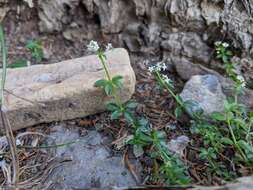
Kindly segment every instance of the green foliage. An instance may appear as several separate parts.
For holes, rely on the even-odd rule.
[[[165,82],[163,75],[160,70],[151,68],[158,83],[171,94],[177,103],[177,106],[175,110],[175,116],[178,118],[184,112],[191,117],[191,130],[192,134],[199,136],[203,146],[200,150],[199,158],[208,162],[209,170],[210,174],[214,174],[228,180],[233,179],[237,174],[228,170],[234,166],[234,165],[239,166],[243,165],[244,166],[251,169],[251,173],[253,173],[253,144],[252,146],[253,136],[252,128],[253,120],[253,114],[246,109],[245,105],[239,104],[237,100],[239,95],[243,92],[246,82],[242,76],[237,74],[235,66],[231,61],[232,52],[229,49],[229,45],[226,43],[217,42],[216,45],[217,58],[223,62],[226,73],[234,82],[235,86],[235,95],[224,102],[224,112],[215,112],[210,115],[205,115],[202,110],[198,105],[198,103],[193,101],[183,101],[180,96],[175,94],[172,87]]]
[[[7,66],[9,68],[18,68],[25,67],[29,66],[29,64],[27,60],[23,59],[19,59],[17,60],[13,63]]]
[[[119,95],[120,90],[123,88],[123,77],[118,75],[111,78],[106,62],[106,57],[104,53],[101,49],[96,42],[92,41],[92,42],[88,47],[92,50],[96,50],[96,53],[105,71],[106,79],[101,79],[95,82],[95,86],[100,88],[104,91],[107,96],[113,97],[113,101],[106,104],[106,109],[111,112],[111,120],[118,120],[123,117],[128,124],[128,125],[132,126],[132,135],[130,135],[127,141],[127,144],[132,145],[134,154],[137,158],[145,153],[145,148],[153,146],[155,151],[151,154],[157,156],[153,157],[154,161],[159,160],[160,167],[158,177],[162,180],[169,185],[187,185],[190,181],[188,176],[187,178],[187,171],[180,159],[174,155],[171,155],[168,151],[165,140],[166,138],[166,133],[162,131],[158,131],[151,128],[148,120],[144,118],[136,118],[135,110],[138,105],[138,103],[132,100],[125,103],[122,102]],[[172,86],[169,80],[167,80],[167,85]],[[165,65],[160,64],[160,71]]]
[[[34,57],[35,61],[39,62],[42,61],[43,57],[44,57],[43,53],[43,49],[42,44],[40,41],[34,40],[29,40],[26,45],[26,47],[31,53],[33,59]]]

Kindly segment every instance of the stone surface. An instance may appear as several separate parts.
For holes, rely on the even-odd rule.
[[[175,67],[178,74],[181,78],[185,80],[189,80],[192,76],[197,75],[205,75],[209,74],[214,75],[217,77],[222,87],[222,89],[224,93],[227,97],[233,97],[234,93],[234,84],[230,79],[226,78],[217,72],[213,70],[209,69],[202,65],[198,64],[194,64],[185,58],[174,57],[170,59],[172,63]],[[253,108],[253,90],[249,89],[245,88],[247,89],[244,89],[244,94],[243,94],[238,97],[239,101],[245,105],[247,107],[251,109]],[[245,66],[251,67],[251,64],[246,64],[249,61],[246,61]]]
[[[56,126],[52,128],[53,132],[49,135],[55,140],[56,144],[66,143],[75,140],[79,140],[77,143],[62,147],[57,148],[56,155],[57,157],[73,159],[69,162],[68,162],[54,170],[52,174],[48,177],[47,184],[51,184],[50,189],[61,190],[91,189],[93,188],[107,190],[112,189],[112,187],[133,186],[137,185],[135,180],[127,169],[125,168],[122,156],[113,156],[110,152],[110,148],[108,146],[108,137],[102,137],[97,131],[89,131],[87,135],[79,137],[78,128],[70,129],[60,126]],[[136,160],[134,166],[137,167],[136,173],[141,170],[141,167]]]
[[[7,110],[7,114],[11,123],[13,129],[15,130],[40,123],[72,119],[89,115],[104,111],[105,109],[105,103],[110,100],[101,89],[94,87],[94,82],[104,77],[104,72],[97,56],[92,55],[85,57],[48,65],[35,65],[30,67],[13,69],[9,69],[6,83],[5,106]],[[127,51],[123,49],[114,49],[106,54],[112,76],[117,75],[122,75],[124,78],[124,87],[121,91],[120,95],[123,101],[127,101],[134,92],[135,84],[135,75],[130,63],[129,57]]]
[[[40,21],[40,30],[43,32],[63,32],[66,39],[73,41],[77,41],[81,39],[96,39],[103,34],[103,38],[111,41],[129,49],[132,52],[139,52],[157,54],[158,52],[162,54],[164,59],[172,56],[176,56],[187,59],[194,63],[209,65],[214,53],[213,46],[215,41],[222,40],[230,42],[232,46],[238,48],[237,54],[242,58],[249,59],[253,59],[253,22],[252,18],[253,12],[253,2],[248,0],[130,0],[126,3],[125,0],[110,0],[106,1],[92,0],[57,0],[53,1],[47,0],[38,0],[38,13]],[[71,23],[78,23],[77,27],[73,28]],[[244,73],[250,75],[253,69]]]
[[[179,155],[183,155],[183,152],[186,147],[190,141],[189,137],[184,135],[180,135],[182,136],[178,136],[177,138],[173,139],[168,142],[168,148],[170,151]]]
[[[222,93],[221,85],[218,79],[215,75],[195,75],[186,83],[183,90],[180,95],[181,97],[184,101],[188,100],[192,100],[198,103],[201,108],[203,109],[204,113],[209,114],[216,111],[218,111],[216,112],[223,111],[224,103],[225,99],[226,101],[226,96]]]

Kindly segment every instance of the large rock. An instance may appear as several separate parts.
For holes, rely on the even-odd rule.
[[[206,75],[208,74],[215,75],[218,79],[222,87],[222,89],[224,93],[227,97],[233,97],[234,95],[234,90],[235,86],[233,81],[231,79],[227,78],[215,71],[207,68],[204,66],[199,64],[195,64],[188,60],[184,58],[174,57],[172,57],[171,60],[172,63],[175,67],[178,74],[181,78],[185,80],[189,80],[192,76],[197,75]],[[239,96],[238,100],[246,106],[251,109],[253,108],[253,90],[245,88],[244,93]],[[248,69],[251,66],[246,64],[245,63],[245,68],[247,65]]]
[[[9,69],[7,75],[5,99],[5,106],[7,109],[7,114],[13,129],[15,130],[40,123],[72,119],[89,115],[104,111],[105,109],[105,103],[110,100],[101,89],[94,87],[94,82],[104,77],[104,72],[97,56],[93,55],[86,57],[64,61],[59,63],[47,65],[37,65],[29,67],[16,69]],[[124,86],[120,94],[122,101],[128,101],[134,92],[135,84],[135,75],[130,63],[129,56],[126,50],[122,49],[114,49],[106,54],[109,65],[109,69],[112,76],[117,75],[122,75],[124,78]]]
[[[199,106],[203,109],[204,113],[209,114],[216,111],[218,112],[223,111],[224,105],[224,101],[226,100],[226,96],[223,93],[218,78],[214,75],[195,75],[187,82],[181,94],[180,95],[181,97],[184,101],[191,100],[198,103]]]
[[[78,142],[67,146],[57,148],[56,153],[56,157],[71,159],[72,161],[66,163],[54,170],[49,177],[46,183],[51,184],[50,189],[61,190],[88,189],[98,189],[109,190],[114,187],[131,186],[135,186],[137,185],[135,180],[124,164],[122,155],[114,156],[107,146],[110,143],[108,137],[104,137],[95,131],[89,131],[87,135],[83,136],[79,136],[78,128],[68,128],[61,126],[56,126],[52,128],[53,132],[49,136],[55,140],[55,144],[59,144],[73,141],[78,139]],[[140,163],[134,160],[130,160],[132,166],[135,166],[135,171],[138,177],[142,169],[141,168]]]

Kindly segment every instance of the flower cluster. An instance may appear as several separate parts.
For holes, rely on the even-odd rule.
[[[246,82],[243,76],[242,75],[238,75],[236,78],[238,82],[239,82],[242,87],[245,87],[246,86]]]
[[[113,49],[113,47],[111,43],[108,43],[106,47],[106,51],[108,51],[112,49]]]
[[[99,46],[97,41],[91,40],[89,44],[87,46],[88,50],[92,52],[98,52],[100,50],[100,46]],[[108,43],[106,46],[105,51],[109,51],[109,50],[113,49],[113,47],[111,43]]]
[[[167,68],[166,64],[162,62],[160,62],[155,65],[149,67],[148,69],[151,73],[156,72],[165,71]]]
[[[88,50],[92,52],[97,52],[100,48],[97,42],[93,40],[91,40],[89,44],[87,46]]]
[[[218,46],[220,47],[221,46],[225,48],[228,48],[229,46],[229,44],[225,42],[217,41],[216,43],[215,41],[215,46],[219,47]]]
[[[164,82],[172,88],[174,88],[174,85],[172,80],[167,77],[169,76],[162,74],[161,76]]]

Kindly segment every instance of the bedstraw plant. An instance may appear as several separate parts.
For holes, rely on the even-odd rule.
[[[178,106],[175,110],[175,114],[178,118],[184,111],[190,118],[191,132],[195,135],[199,136],[202,140],[202,146],[199,150],[199,158],[207,162],[208,164],[208,172],[212,175],[216,175],[226,180],[230,180],[243,174],[238,171],[246,171],[249,175],[253,173],[253,134],[252,130],[253,118],[253,112],[247,109],[245,105],[238,102],[238,97],[243,94],[246,86],[246,82],[244,78],[236,69],[235,64],[231,62],[232,53],[229,49],[229,44],[222,42],[217,42],[215,45],[217,58],[221,60],[228,77],[233,81],[234,87],[234,96],[227,99],[224,103],[224,112],[215,112],[210,115],[206,115],[196,102],[192,101],[188,101],[184,102],[181,97],[174,92],[173,82],[163,73],[165,66],[163,63],[159,63],[153,66],[149,67],[149,71],[153,73],[159,85],[168,91],[175,100]]]
[[[148,120],[142,117],[137,117],[134,109],[138,106],[137,102],[130,100],[124,103],[120,97],[120,92],[123,88],[123,82],[124,78],[121,75],[111,76],[109,68],[107,64],[107,60],[105,52],[111,50],[112,48],[111,44],[108,44],[105,49],[105,51],[99,46],[97,42],[91,41],[87,47],[89,51],[95,52],[99,59],[103,67],[105,75],[105,78],[99,80],[95,82],[95,86],[101,88],[107,96],[112,97],[112,101],[108,102],[106,105],[107,110],[111,113],[111,120],[118,120],[122,118],[126,121],[126,126],[131,126],[131,130],[132,134],[127,137],[126,144],[133,145],[133,151],[136,157],[138,157],[145,153],[145,148],[152,147],[153,152],[148,154],[154,161],[155,165],[159,165],[157,179],[161,180],[169,185],[187,185],[190,181],[187,172],[186,168],[181,160],[175,155],[169,152],[167,147],[166,140],[166,132],[156,130],[152,128]]]

